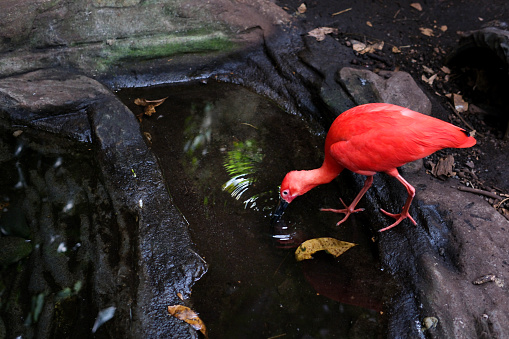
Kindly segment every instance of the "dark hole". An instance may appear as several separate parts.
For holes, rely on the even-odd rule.
[[[507,100],[507,95],[509,92],[509,79],[508,66],[492,49],[476,47],[467,49],[458,54],[449,62],[452,72],[451,80],[461,93],[466,101],[473,104],[480,109],[471,108],[470,113],[477,114],[489,127],[498,131],[500,136],[506,133],[507,126],[509,119],[507,112],[509,108],[509,104]]]

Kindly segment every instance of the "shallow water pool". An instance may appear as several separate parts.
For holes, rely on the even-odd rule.
[[[349,202],[357,192],[339,188],[338,181],[315,189],[292,203],[279,223],[270,226],[270,215],[278,200],[277,188],[286,172],[295,169],[311,169],[321,165],[325,133],[308,128],[303,118],[287,114],[272,102],[239,86],[222,83],[210,82],[181,85],[121,90],[118,95],[134,113],[140,115],[142,131],[159,160],[172,199],[188,221],[192,237],[198,252],[208,263],[208,272],[195,284],[191,298],[192,305],[206,324],[211,338],[354,338],[383,336],[383,303],[388,294],[390,280],[379,267],[376,250],[364,225],[366,219],[359,213],[338,228],[335,224],[341,216],[318,211],[320,207],[338,207],[341,194]],[[324,253],[315,254],[315,259],[299,263],[294,258],[295,247],[303,241],[314,237],[331,237],[360,244],[336,259]],[[152,116],[142,116],[143,108],[133,103],[136,98],[151,100],[168,97]],[[342,188],[349,177],[341,176]]]

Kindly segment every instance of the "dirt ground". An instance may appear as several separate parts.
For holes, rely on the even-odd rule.
[[[364,53],[352,52],[351,65],[364,67],[376,73],[383,70],[399,70],[409,72],[433,102],[433,115],[462,127],[469,131],[474,130],[478,145],[467,150],[444,150],[429,157],[424,163],[430,174],[435,165],[448,155],[454,156],[455,163],[453,168],[446,169],[443,177],[457,176],[469,187],[479,190],[504,215],[509,219],[509,203],[504,200],[509,195],[508,141],[503,139],[508,125],[507,103],[503,94],[508,92],[509,79],[507,63],[497,60],[484,51],[469,58],[450,58],[457,49],[460,38],[469,32],[491,26],[507,30],[509,17],[509,2],[502,0],[483,2],[471,0],[432,0],[428,1],[406,0],[400,1],[362,0],[350,2],[312,0],[304,2],[291,0],[282,0],[277,3],[298,19],[305,28],[311,30],[318,27],[329,27],[339,29],[331,35],[341,43],[353,49],[358,42],[375,46],[374,50]],[[469,103],[469,109],[461,113],[456,112],[450,96],[456,94]],[[495,193],[499,198],[489,197],[490,192]]]

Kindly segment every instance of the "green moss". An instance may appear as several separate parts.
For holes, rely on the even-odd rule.
[[[175,55],[189,53],[207,53],[221,51],[227,51],[233,49],[235,45],[224,33],[220,33],[188,35],[180,36],[175,35],[159,36],[136,40],[124,41],[115,41],[104,48],[102,55],[103,59],[97,62],[99,69],[108,67],[119,62],[131,60],[146,60],[166,57],[170,57]]]

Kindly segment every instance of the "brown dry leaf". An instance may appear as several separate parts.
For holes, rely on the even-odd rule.
[[[465,101],[461,95],[457,94],[453,94],[452,98],[453,98],[454,107],[458,113],[464,112],[468,110],[468,102]]]
[[[433,74],[435,72],[429,67],[424,65],[422,66],[425,72],[429,74]]]
[[[373,27],[373,24],[369,21],[367,21],[366,24],[367,26],[372,27]]]
[[[319,27],[308,32],[308,36],[312,36],[312,37],[316,38],[317,41],[322,41],[324,40],[326,35],[329,34],[336,34],[338,33],[338,29],[337,28],[325,27]]]
[[[149,143],[150,145],[152,142],[152,137],[150,133],[148,132],[143,132],[143,133],[145,137]]]
[[[357,244],[342,241],[332,238],[314,238],[306,241],[300,245],[297,249],[295,253],[296,260],[300,261],[308,259],[312,259],[312,255],[317,252],[322,250],[328,253],[333,255],[334,257],[338,257],[349,249],[357,245]]]
[[[366,44],[356,40],[351,40],[353,50],[361,54],[369,53],[373,53],[377,50],[382,50],[384,46],[384,42],[378,42],[373,44],[367,45]]]
[[[208,339],[207,331],[205,325],[196,313],[189,308],[185,306],[181,305],[174,305],[172,306],[168,306],[168,313],[173,316],[191,325],[195,330],[200,331]]]
[[[432,166],[432,168],[431,172],[434,176],[439,178],[442,177],[450,177],[455,175],[456,174],[453,170],[454,164],[454,158],[451,154],[446,157],[440,159],[436,165]]]
[[[437,77],[437,74],[435,74],[428,78],[423,74],[421,77],[422,80],[430,85],[433,85],[433,83]]]
[[[149,100],[142,98],[138,98],[134,100],[134,103],[139,106],[145,106],[152,105],[155,107],[160,105],[169,97],[165,97],[165,98],[154,100]]]
[[[144,114],[150,116],[157,111],[154,108],[162,104],[169,97],[165,97],[165,98],[154,100],[147,100],[143,98],[137,98],[133,101],[136,105],[145,107],[144,112]],[[141,120],[141,117],[138,118]]]
[[[440,68],[442,69],[441,70],[446,74],[450,74],[451,72],[451,71],[448,67],[444,66]]]
[[[443,32],[446,32],[448,28],[446,25],[442,25],[442,27],[441,25],[439,29]]]
[[[430,36],[434,36],[433,30],[430,28],[426,28],[423,27],[419,28],[419,29],[423,35]]]
[[[422,7],[420,3],[413,3],[411,4],[410,5],[410,6],[419,11],[422,11]]]
[[[399,53],[401,53],[401,51],[397,46],[393,46],[392,48],[392,52],[396,54]]]
[[[298,10],[297,8],[298,13],[303,14],[307,11],[307,7],[305,3],[302,3],[298,8]]]

